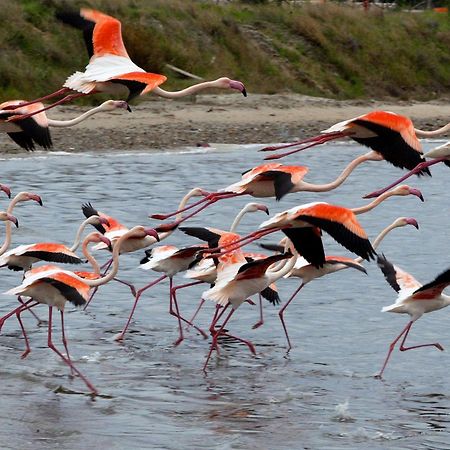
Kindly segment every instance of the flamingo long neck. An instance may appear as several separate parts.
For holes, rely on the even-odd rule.
[[[375,239],[372,244],[373,249],[376,250],[382,241],[388,233],[399,226],[399,225],[394,224],[396,223],[394,222],[382,230]],[[354,262],[360,263],[364,261],[364,259],[360,257],[357,258],[353,260],[356,261]]]
[[[395,191],[387,191],[378,197],[368,204],[364,206],[356,208],[352,208],[351,211],[356,215],[364,213],[372,210],[373,209],[385,200],[390,197],[396,195]]]
[[[104,110],[102,106],[103,105],[101,105],[87,111],[79,116],[73,119],[69,120],[56,120],[48,118],[47,117],[48,124],[49,126],[54,127],[69,127],[77,124],[85,120],[91,116]]]
[[[380,161],[384,158],[381,155],[374,151],[371,151],[367,153],[359,156],[349,163],[339,176],[338,178],[331,182],[326,184],[312,184],[302,181],[299,186],[302,191],[320,192],[332,190],[341,185],[348,177],[356,167],[366,161]]]
[[[88,218],[82,222],[79,227],[76,234],[73,245],[69,248],[72,252],[76,251],[79,246],[81,241],[81,237],[83,232],[87,225],[91,223],[90,220],[90,218]]]
[[[12,225],[10,221],[6,221],[6,225],[5,240],[1,247],[0,248],[0,255],[1,255],[7,251],[11,243],[12,233]],[[22,199],[19,192],[13,199],[12,199],[6,211],[8,214],[12,214],[13,211],[15,207]]]
[[[417,136],[420,137],[432,137],[439,136],[445,133],[450,130],[450,123],[449,123],[439,129],[427,131],[418,129],[414,129]]]
[[[82,247],[82,251],[88,262],[92,265],[93,271],[96,274],[100,274],[101,270],[101,269],[98,263],[94,257],[93,257],[88,248],[89,240],[85,239],[83,242]]]
[[[154,88],[151,92],[161,97],[172,99],[179,98],[194,94],[205,89],[209,88],[218,87],[215,85],[215,81],[207,81],[205,82],[199,83],[188,87],[179,91],[167,91],[159,87]]]
[[[272,283],[283,277],[284,275],[288,273],[294,268],[298,256],[299,255],[295,252],[293,256],[289,259],[285,261],[285,265],[284,263],[280,269],[279,265],[278,265],[273,269],[269,269],[266,271],[266,275],[269,279],[271,283]]]
[[[230,232],[234,233],[236,231],[237,227],[242,219],[242,218],[249,210],[247,206],[246,206],[238,213],[233,222],[230,228]]]

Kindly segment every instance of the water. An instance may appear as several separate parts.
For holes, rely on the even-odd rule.
[[[177,323],[168,313],[168,284],[161,283],[143,296],[127,339],[121,345],[111,339],[122,327],[133,301],[127,287],[113,282],[103,287],[86,313],[68,308],[66,318],[70,346],[75,362],[104,396],[91,401],[81,380],[70,378],[68,369],[46,346],[46,331],[24,315],[33,351],[25,361],[19,357],[24,345],[15,319],[7,322],[0,336],[2,397],[0,412],[0,447],[19,449],[145,448],[264,449],[338,449],[359,448],[382,449],[449,449],[450,395],[448,387],[449,355],[431,348],[402,353],[395,351],[382,382],[373,378],[383,362],[388,345],[406,323],[408,316],[380,313],[381,307],[392,303],[396,296],[373,263],[367,264],[368,276],[350,269],[310,283],[288,309],[286,317],[294,349],[286,356],[284,335],[278,319],[277,308],[265,304],[265,326],[251,330],[258,317],[257,307],[242,305],[228,328],[256,345],[257,357],[251,356],[246,347],[232,342],[223,347],[220,358],[214,354],[206,377],[201,370],[209,344],[192,330],[178,348],[171,346],[177,335]],[[46,207],[42,208],[30,201],[15,208],[21,227],[13,234],[13,245],[43,240],[71,243],[81,217],[80,205],[87,201],[127,225],[153,224],[146,215],[173,210],[187,190],[197,185],[212,191],[238,179],[241,172],[261,163],[261,154],[254,151],[258,146],[221,146],[217,148],[155,153],[118,153],[54,154],[36,153],[2,160],[2,183],[8,183],[16,193],[23,189],[41,194]],[[409,184],[421,189],[427,201],[423,204],[415,197],[394,197],[359,219],[372,238],[398,216],[413,216],[420,222],[420,231],[407,227],[393,231],[380,246],[386,256],[425,283],[449,266],[449,212],[448,167],[434,166],[432,180],[409,179]],[[362,195],[380,187],[402,173],[385,163],[374,162],[359,166],[343,186],[329,194],[298,193],[289,195],[279,203],[267,200],[272,214],[295,205],[320,199],[352,207],[363,205]],[[286,163],[309,165],[308,182],[330,182],[360,150],[358,145],[334,144],[291,157]],[[447,310],[423,316],[413,327],[409,343],[438,342],[450,348]],[[189,222],[227,228],[240,207],[249,200],[240,198],[220,202]],[[141,286],[158,275],[135,270],[143,251],[122,257],[120,276]],[[178,295],[183,314],[189,316],[195,308],[203,288],[197,287]],[[243,233],[253,230],[267,216],[257,213],[245,216],[239,231]],[[2,271],[2,292],[20,283],[19,274]],[[294,279],[277,283],[284,301],[298,285]],[[198,242],[177,232],[164,242],[182,245]],[[324,236],[327,253],[346,255],[346,251]],[[209,303],[197,323],[206,328],[214,307]],[[2,298],[2,314],[17,304],[13,298]],[[35,310],[45,318],[46,308],[41,306]],[[7,207],[7,199],[1,199],[2,209]],[[54,393],[60,385],[64,392]]]

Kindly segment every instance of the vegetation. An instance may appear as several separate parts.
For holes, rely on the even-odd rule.
[[[49,93],[62,85],[66,77],[76,70],[82,70],[87,63],[87,55],[80,31],[64,25],[54,19],[54,12],[65,7],[95,7],[122,20],[125,43],[132,59],[146,70],[166,74],[169,78],[164,87],[168,89],[180,88],[193,83],[168,69],[166,62],[209,80],[223,75],[242,80],[250,92],[268,93],[291,92],[337,98],[361,98],[393,96],[400,98],[430,99],[450,93],[450,15],[433,12],[414,13],[373,8],[367,12],[359,8],[332,3],[292,5],[286,2],[217,4],[213,2],[188,0],[92,0],[64,2],[60,0],[0,0],[0,10],[2,51],[0,55],[1,99],[31,98]]]

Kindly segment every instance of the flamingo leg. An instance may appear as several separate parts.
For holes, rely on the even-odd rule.
[[[196,282],[189,283],[187,284],[174,287],[171,282],[170,294],[176,309],[176,312],[173,311],[172,306],[172,301],[170,304],[170,314],[174,315],[178,318],[180,329],[180,335],[179,340],[175,341],[174,345],[178,345],[183,339],[181,324],[181,320],[189,325],[187,326],[193,326],[205,339],[209,336],[201,329],[195,325],[190,321],[186,319],[179,313],[179,309],[177,300],[176,295],[176,290],[182,287],[186,287],[197,284],[202,283],[200,280]]]
[[[134,285],[126,281],[118,279],[119,278],[114,278],[115,281],[120,283],[129,287],[132,294],[135,297],[137,293]]]
[[[308,143],[314,143],[320,140],[324,137],[323,135],[318,135],[320,136],[316,136],[302,140],[291,143],[273,146],[268,146],[261,149],[258,151],[265,152],[270,151],[274,151]],[[333,133],[329,133],[325,136],[330,136],[331,135],[335,136],[334,139],[345,136],[346,135],[341,132],[337,132]]]
[[[280,310],[278,314],[282,324],[288,344],[287,354],[291,350],[292,346],[290,340],[287,329],[284,319],[284,313],[286,309],[299,292],[304,286],[306,284],[302,283],[301,284],[301,285],[296,289],[287,302],[283,306]]]
[[[367,194],[362,198],[372,198],[377,197],[384,193],[408,178],[413,175],[420,173],[424,169],[440,162],[447,161],[447,158],[443,157],[444,158],[438,158],[433,160],[420,163],[413,169],[403,176],[392,183],[386,187],[379,190],[374,191],[371,193]]]
[[[222,332],[221,334],[222,336],[226,336],[233,339],[243,343],[246,344],[253,355],[256,355],[256,350],[252,342],[249,341],[239,337],[230,334],[226,332]]]
[[[172,344],[175,346],[179,345],[184,339],[182,326],[181,321],[181,317],[177,301],[173,291],[173,278],[169,276],[169,286],[170,296],[169,309],[169,313],[177,318],[179,327],[179,335],[178,339]],[[175,305],[176,313],[173,309],[173,305]]]
[[[264,324],[263,311],[262,298],[261,294],[257,294],[259,295],[259,309],[260,317],[259,321],[255,323],[252,327],[252,329],[256,329],[263,325]]]
[[[201,299],[193,315],[189,321],[189,322],[193,323],[193,322],[197,316],[203,306],[206,301],[205,299]],[[189,324],[186,328],[187,331],[189,328]]]
[[[72,90],[68,88],[61,88],[61,89],[45,96],[38,98],[34,100],[19,104],[20,105],[13,105],[7,106],[1,109],[8,110],[13,110],[22,107],[26,106],[39,102],[53,98],[57,96],[63,95]]]
[[[95,287],[92,291],[84,307],[83,306],[83,311],[85,311],[91,302],[94,296],[98,290],[98,287]],[[112,257],[111,259],[106,262],[102,267],[101,265],[101,269],[103,272],[103,276],[104,276],[111,266],[113,261]]]
[[[440,343],[433,343],[417,345],[408,347],[404,347],[410,328],[409,328],[405,334],[399,348],[400,351],[406,351],[423,347],[435,347],[440,350],[443,351],[444,349]]]
[[[71,360],[67,343],[67,341],[65,333],[64,319],[64,315],[63,311],[60,311],[61,327],[61,335],[64,348],[65,348],[67,359],[73,364]],[[74,373],[72,366],[71,367],[71,373],[73,377]]]
[[[117,341],[122,341],[124,338],[125,333],[126,333],[137,306],[137,304],[143,292],[150,288],[151,287],[157,284],[161,281],[165,279],[168,275],[163,275],[137,291],[137,295],[135,296],[135,300],[131,311],[127,321],[124,327],[120,333],[113,339]]]
[[[222,332],[225,326],[235,311],[236,310],[232,309],[231,310],[225,319],[220,328],[213,336],[212,342],[205,362],[203,368],[203,372],[207,373],[206,372],[206,368],[214,348],[217,348],[217,341],[218,337]],[[224,310],[226,309],[225,307]],[[223,315],[223,310],[222,313]]]
[[[24,306],[28,305],[33,302],[33,299],[28,300],[28,301],[14,309],[10,312],[4,316],[0,318],[0,332],[6,320],[12,316],[16,314],[16,312],[21,310]]]
[[[55,346],[52,341],[52,319],[53,307],[50,306],[49,309],[48,332],[48,340],[47,344],[49,348],[55,352],[79,377],[83,380],[90,391],[92,395],[98,395],[98,392],[92,384],[73,364],[70,359],[63,355]],[[62,321],[62,330],[64,327]],[[62,310],[60,314],[63,314]]]
[[[32,306],[26,305],[24,307],[16,311],[16,316],[22,331],[23,336],[25,341],[25,351],[22,353],[21,358],[22,359],[26,358],[31,351],[30,345],[29,344],[29,340],[24,326],[21,317],[21,313],[26,310],[30,308]]]
[[[413,321],[409,321],[405,327],[399,335],[394,339],[389,346],[389,349],[383,365],[381,371],[374,377],[380,379],[381,379],[388,362],[392,352],[394,349],[396,344],[405,333],[408,334],[411,327],[413,323]],[[403,339],[402,343],[402,345],[404,341]]]
[[[23,120],[42,112],[46,111],[59,105],[65,103],[69,102],[74,99],[84,96],[88,95],[90,94],[78,93],[73,93],[75,94],[70,94],[61,99],[54,103],[31,113],[20,115],[13,116],[7,120],[9,121],[7,122],[13,122]],[[18,105],[21,106],[25,106],[23,105]]]
[[[227,308],[228,308],[229,304],[228,304],[224,307],[219,306],[221,305],[216,305],[216,310],[209,328],[210,334],[213,336],[216,332],[215,326],[222,316]]]
[[[26,309],[33,315],[37,322],[37,326],[39,326],[46,323],[46,321],[41,319],[40,318],[34,311],[29,308]],[[25,306],[25,302],[22,300],[21,296],[18,296],[18,302]]]

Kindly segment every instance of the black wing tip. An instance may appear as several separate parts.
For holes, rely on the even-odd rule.
[[[396,279],[396,272],[394,267],[392,263],[388,261],[384,254],[380,254],[382,255],[377,255],[377,264],[384,276],[386,280],[397,293],[400,292],[401,289]]]
[[[83,213],[86,218],[88,218],[92,216],[93,215],[98,215],[98,211],[94,208],[90,202],[86,202],[88,203],[83,203],[81,207]]]

